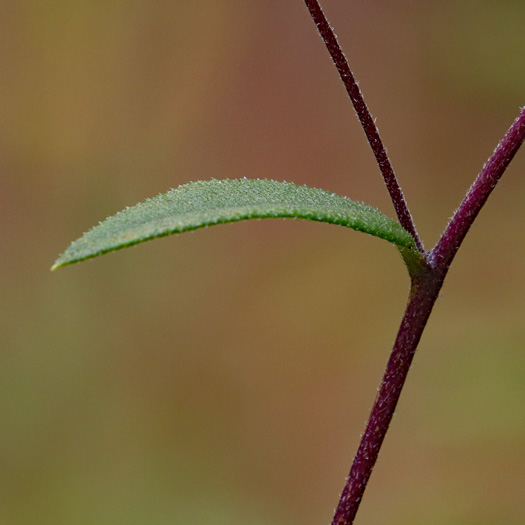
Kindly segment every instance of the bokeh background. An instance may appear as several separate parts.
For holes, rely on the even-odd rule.
[[[52,273],[48,269],[65,246],[108,214],[191,180],[248,176],[306,183],[367,202],[393,217],[392,206],[345,92],[302,2],[170,1],[3,0],[0,4],[0,291],[0,524],[162,524],[183,523],[303,525],[329,523],[371,406],[406,302],[409,281],[397,251],[385,242],[335,226],[297,221],[247,222],[166,238]],[[362,524],[522,524],[525,519],[524,483],[525,471],[525,262],[525,151],[520,152],[484,209],[456,259],[421,344],[395,418],[357,519]],[[473,179],[525,102],[525,3],[518,1],[371,2],[325,0],[324,4],[380,128],[424,242],[432,247]]]

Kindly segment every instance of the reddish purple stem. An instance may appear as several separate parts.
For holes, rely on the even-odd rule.
[[[421,268],[420,272],[411,276],[411,291],[408,304],[375,402],[364,434],[362,438],[333,520],[332,525],[351,525],[354,521],[358,508],[379,453],[380,448],[392,418],[413,357],[429,316],[436,300],[450,265],[472,223],[525,138],[525,107],[521,112],[481,171],[436,247],[426,255],[428,266]]]
[[[411,215],[406,204],[402,191],[395,176],[394,171],[374,121],[367,106],[357,83],[350,69],[347,61],[340,47],[336,37],[317,0],[304,0],[312,17],[338,71],[356,112],[373,152],[388,190],[400,223],[414,238],[420,253],[424,251]]]
[[[427,269],[412,281],[410,298],[377,396],[348,477],[331,525],[349,525],[353,523],[365,490],[396,407],[417,346],[444,279],[435,279],[432,269]]]
[[[377,396],[334,517],[332,525],[352,525],[397,404],[418,344],[451,263],[470,227],[525,138],[525,107],[520,113],[478,176],[434,249],[425,253],[377,129],[335,36],[317,0],[305,0],[305,2],[346,88],[375,156],[402,226],[412,234],[424,260],[416,269],[408,267],[411,274],[411,288],[408,304]]]
[[[454,215],[438,243],[430,253],[430,259],[433,264],[440,267],[448,267],[458,250],[460,245],[473,222],[493,189],[506,169],[523,142],[525,137],[525,107],[524,107],[495,150],[492,156],[487,162],[466,195],[462,203]]]

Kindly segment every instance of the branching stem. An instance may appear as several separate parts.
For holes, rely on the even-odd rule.
[[[426,255],[427,265],[422,266],[419,273],[412,275],[409,301],[375,402],[365,431],[363,435],[333,520],[332,525],[349,525],[353,523],[368,481],[376,461],[398,401],[416,349],[451,263],[471,225],[505,170],[525,139],[525,107],[521,112],[508,131],[478,176],[436,247]]]
[[[409,268],[411,275],[411,288],[408,302],[383,379],[331,525],[352,525],[393,415],[418,344],[452,261],[470,227],[525,138],[525,107],[520,113],[481,171],[434,249],[429,252],[425,252],[375,124],[333,31],[328,22],[317,0],[304,0],[345,86],[373,151],[394,205],[400,224],[412,234],[422,255],[421,264]]]
[[[425,252],[424,250],[411,215],[409,211],[385,148],[380,137],[378,129],[365,102],[358,85],[351,71],[334,33],[317,0],[305,0],[306,5],[338,71],[356,112],[378,164],[395,209],[399,221],[404,228],[412,234],[421,253]]]

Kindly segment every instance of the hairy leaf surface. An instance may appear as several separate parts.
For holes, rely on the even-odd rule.
[[[71,244],[53,265],[54,269],[155,238],[217,224],[234,222],[246,219],[279,218],[295,218],[326,222],[349,227],[387,240],[402,248],[415,249],[414,239],[400,224],[373,208],[326,191],[290,183],[267,180],[255,180],[243,178],[238,180],[214,180],[189,183],[126,209],[100,223]]]

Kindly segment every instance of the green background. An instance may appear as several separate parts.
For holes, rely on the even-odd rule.
[[[8,0],[0,4],[0,428],[0,523],[10,524],[166,524],[179,523],[303,525],[329,523],[379,383],[406,300],[408,281],[400,256],[388,243],[336,226],[299,221],[256,221],[214,228],[160,240],[51,273],[48,268],[71,241],[102,219],[129,205],[192,180],[229,177],[271,178],[316,186],[363,201],[393,216],[392,206],[345,92],[302,2],[199,1],[195,2]],[[520,152],[478,219],[454,263],[421,344],[397,412],[361,508],[357,523],[422,524],[520,524],[524,522],[525,426],[525,299],[524,245],[525,151]],[[431,248],[471,182],[525,102],[524,2],[350,2],[326,0],[325,8],[379,126],[425,244]]]

